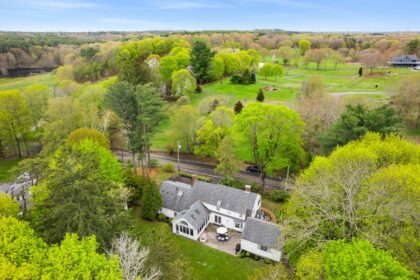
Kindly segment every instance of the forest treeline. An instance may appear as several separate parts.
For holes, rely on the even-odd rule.
[[[302,38],[308,40],[310,49],[332,50],[338,52],[345,62],[359,62],[369,56],[375,55],[376,64],[385,64],[393,56],[401,54],[416,54],[420,57],[420,42],[418,34],[412,33],[362,34],[321,34],[287,33],[279,31],[265,31],[261,30],[248,32],[228,31],[184,32],[134,32],[130,33],[120,32],[57,33],[32,33],[4,32],[0,33],[0,75],[6,75],[9,69],[37,67],[56,67],[66,64],[66,57],[73,55],[90,44],[105,44],[111,41],[116,44],[133,39],[140,39],[158,35],[164,37],[182,39],[191,43],[194,38],[198,37],[207,41],[217,50],[225,48],[254,49],[264,56],[271,55],[281,55],[285,62],[290,61],[293,55],[292,49],[297,49]],[[313,51],[312,55],[322,59],[324,54]]]

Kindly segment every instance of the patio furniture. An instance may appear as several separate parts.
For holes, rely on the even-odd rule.
[[[226,235],[228,231],[227,228],[223,227],[218,227],[216,231],[218,235],[219,234],[222,235]]]
[[[206,233],[204,233],[200,236],[199,241],[204,243],[207,242],[208,238]]]

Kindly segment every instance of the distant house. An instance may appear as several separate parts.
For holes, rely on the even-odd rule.
[[[391,62],[390,62],[393,67],[413,67],[420,66],[420,59],[418,59],[416,55],[402,55],[400,56],[399,56],[392,58]]]
[[[172,219],[172,228],[174,233],[197,241],[210,223],[218,226],[222,226],[238,232],[242,232],[241,242],[246,248],[242,249],[257,255],[279,261],[281,256],[281,244],[273,241],[280,239],[280,231],[276,224],[269,222],[256,219],[260,216],[261,198],[259,194],[251,192],[251,187],[247,186],[242,190],[222,185],[203,182],[198,180],[194,180],[191,185],[179,182],[169,181],[162,182],[160,190],[163,200],[163,206],[159,212],[167,217]],[[265,236],[264,240],[258,240],[254,238],[254,234],[260,232]],[[263,248],[267,248],[266,252]]]

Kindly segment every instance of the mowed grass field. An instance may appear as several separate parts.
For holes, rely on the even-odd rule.
[[[40,84],[45,85],[51,87],[55,86],[57,84],[57,80],[55,74],[54,76],[54,71],[49,73],[33,75],[25,77],[11,78],[0,78],[0,91],[5,90],[11,90],[15,89],[22,90],[26,88],[28,86],[34,84]]]

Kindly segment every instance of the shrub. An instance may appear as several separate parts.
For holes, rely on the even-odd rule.
[[[202,88],[198,83],[197,86],[195,90],[196,93],[201,93],[202,92]]]
[[[275,202],[285,202],[289,199],[290,195],[287,191],[283,190],[273,190],[271,191],[270,191],[268,196],[270,200],[274,201]]]
[[[169,163],[164,164],[162,168],[163,171],[166,172],[175,172],[175,168],[174,164],[169,162]]]
[[[272,264],[273,262],[271,259],[267,258],[265,258],[264,261],[265,264]]]
[[[195,179],[206,182],[210,182],[213,180],[210,177],[206,176],[199,175],[195,177],[197,178]],[[182,177],[188,178],[192,178],[193,174],[191,173],[180,171],[182,172],[178,172],[178,175]]]
[[[263,102],[265,98],[264,94],[262,89],[260,88],[259,92],[256,98],[257,101],[259,102]]]
[[[239,179],[228,178],[224,178],[220,180],[219,183],[220,184],[243,190],[245,189],[245,185],[250,185],[253,192],[260,192],[261,188],[261,186],[257,183]]]
[[[150,162],[150,167],[154,168],[152,167],[158,167],[159,165],[159,161],[156,159],[151,159]]]
[[[187,105],[190,104],[190,100],[188,96],[182,96],[177,100],[177,104],[181,106],[183,105]]]
[[[235,75],[232,75],[230,82],[234,84],[242,84],[242,76],[238,74],[233,74]]]

